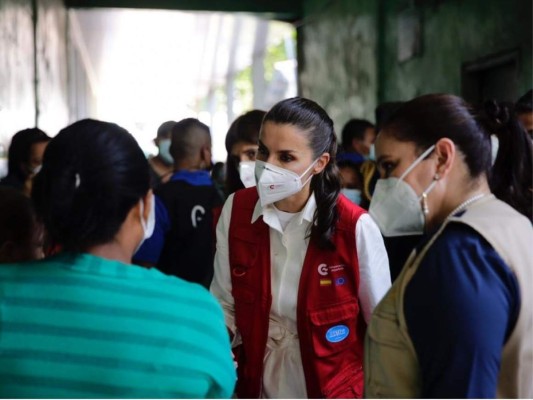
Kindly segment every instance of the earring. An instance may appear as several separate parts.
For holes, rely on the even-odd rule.
[[[427,193],[424,192],[422,195],[422,209],[424,214],[427,215],[429,214],[429,210],[427,202]]]
[[[440,179],[440,176],[437,172],[434,177],[434,180],[437,181]]]

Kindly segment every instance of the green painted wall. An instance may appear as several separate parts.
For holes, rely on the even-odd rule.
[[[312,98],[325,107],[335,121],[338,132],[349,117],[363,117],[373,120],[375,105],[383,101],[406,100],[425,93],[444,92],[461,95],[461,65],[496,53],[516,49],[519,55],[517,90],[520,95],[533,86],[531,0],[349,0],[326,1],[316,0],[304,0],[304,17],[299,28],[300,40],[300,91],[302,95]],[[421,16],[421,52],[413,58],[403,62],[398,62],[398,15],[410,7]]]
[[[330,2],[315,0],[308,0],[303,3],[305,16],[299,29],[300,58],[300,94],[315,100],[326,109],[334,121],[338,134],[347,120],[356,116],[360,116],[372,119],[377,99],[377,60],[376,55],[377,39],[377,2],[373,0],[349,0]]]
[[[420,13],[422,22],[422,54],[403,63],[397,61],[397,17],[412,1],[384,0],[381,33],[384,38],[383,48],[380,54],[380,81],[379,96],[381,101],[404,100],[429,92],[446,92],[461,95],[461,67],[463,63],[473,61],[503,51],[518,49],[520,58],[517,87],[519,94],[523,93],[532,86],[532,0],[455,0],[441,1],[439,5],[427,5],[414,8]]]

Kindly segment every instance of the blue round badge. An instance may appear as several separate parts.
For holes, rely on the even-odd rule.
[[[347,326],[343,325],[338,325],[329,329],[326,333],[326,339],[330,342],[334,343],[342,341],[348,337],[349,333],[349,329]]]

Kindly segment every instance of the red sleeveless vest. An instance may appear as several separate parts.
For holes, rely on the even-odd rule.
[[[365,211],[352,203],[341,195],[337,203],[339,218],[333,238],[336,250],[320,249],[312,232],[303,266],[298,290],[297,325],[308,398],[361,398],[363,393],[363,346],[366,327],[358,302],[359,270],[355,241],[355,227],[358,219]],[[239,398],[258,398],[261,393],[264,354],[268,337],[269,317],[272,298],[271,291],[269,228],[260,216],[252,225],[251,220],[258,197],[255,187],[236,192],[234,196],[228,242],[233,296],[235,303],[235,321],[242,338],[242,346],[236,351],[238,359],[238,371],[237,394]]]

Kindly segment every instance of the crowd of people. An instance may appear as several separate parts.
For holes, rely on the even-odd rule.
[[[146,159],[134,136],[116,124],[88,119],[73,123],[52,138],[37,128],[16,132],[9,148],[9,174],[0,181],[0,397],[13,397],[284,398],[440,397],[447,398],[533,397],[533,295],[529,287],[533,279],[532,90],[512,105],[493,101],[474,107],[454,95],[429,94],[404,102],[385,103],[376,108],[376,123],[357,118],[349,120],[337,136],[333,121],[318,103],[300,96],[280,101],[267,111],[252,110],[235,119],[226,134],[227,162],[213,165],[210,128],[195,117],[162,123],[154,140],[159,154]]]

